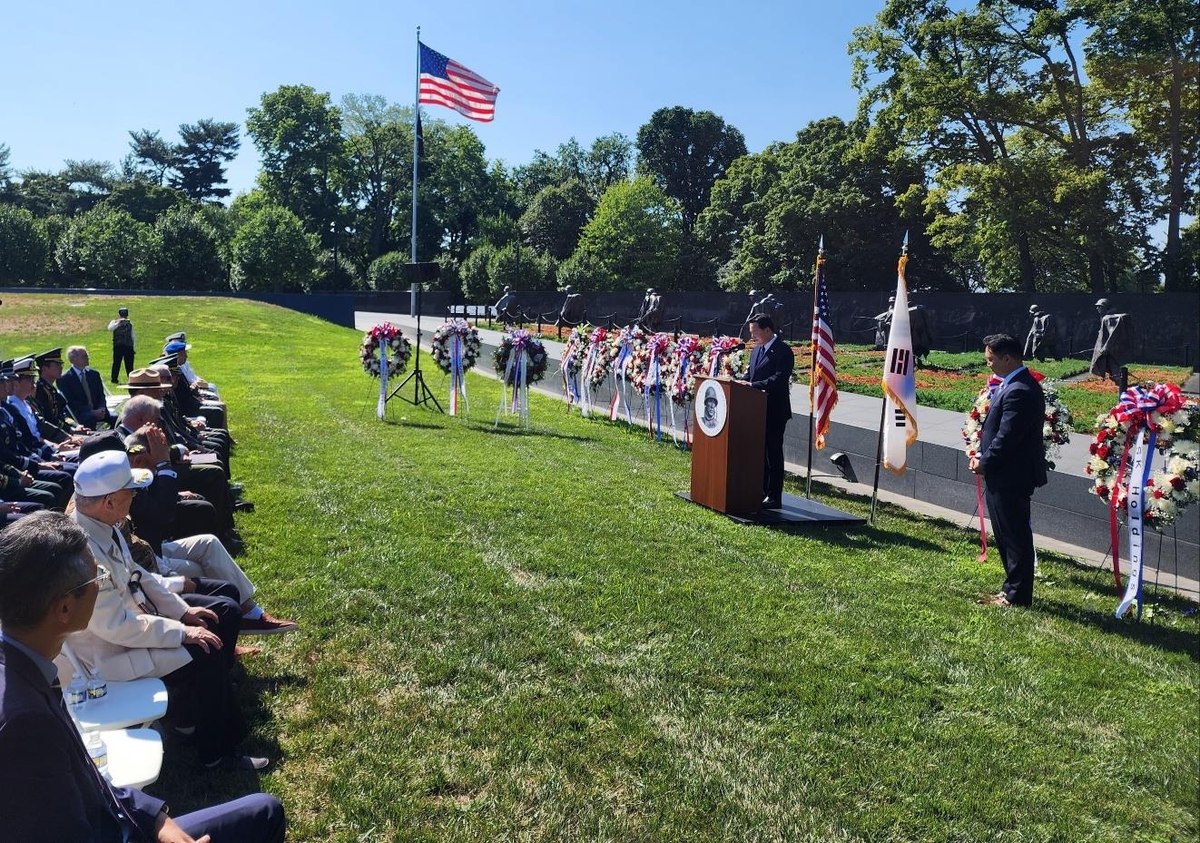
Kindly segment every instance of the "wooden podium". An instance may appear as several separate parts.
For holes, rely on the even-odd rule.
[[[710,434],[701,419],[696,419],[695,435],[693,440],[690,500],[716,511],[733,514],[751,514],[759,512],[762,506],[765,437],[766,393],[741,382],[725,380],[715,380],[724,398],[725,416],[724,425]],[[698,396],[704,385],[715,381],[704,381],[698,391],[697,407],[703,407]]]

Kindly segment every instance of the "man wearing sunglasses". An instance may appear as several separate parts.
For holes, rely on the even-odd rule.
[[[106,569],[96,567],[85,533],[63,514],[42,511],[0,532],[0,715],[0,836],[10,843],[40,843],[47,841],[115,840],[164,843],[282,843],[286,824],[282,805],[271,795],[259,793],[172,819],[164,802],[135,789],[111,787],[94,766],[64,705],[53,660],[69,635],[86,629],[102,590],[112,587]]]

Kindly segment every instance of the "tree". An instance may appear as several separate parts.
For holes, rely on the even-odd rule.
[[[169,209],[187,201],[185,196],[179,191],[170,187],[166,187],[141,179],[116,183],[111,193],[104,201],[107,205],[124,210],[140,222],[152,224]]]
[[[369,285],[373,289],[382,291],[408,289],[409,283],[405,268],[409,263],[409,254],[398,251],[391,251],[374,260],[370,265],[368,275]]]
[[[232,240],[230,248],[232,263],[232,285],[234,289],[285,292],[299,292],[308,289],[316,263],[315,254],[318,246],[314,235],[307,234],[299,218],[289,210],[280,206],[266,205],[256,211],[239,227]]]
[[[247,130],[262,157],[259,185],[270,201],[291,211],[302,223],[305,230],[321,238],[323,247],[332,247],[329,223],[338,219],[338,201],[335,185],[342,160],[343,143],[340,111],[330,103],[329,93],[317,93],[312,87],[304,85],[284,85],[274,92],[263,95],[259,107],[248,109]]]
[[[418,189],[420,224],[418,228],[418,255],[429,255],[435,251],[444,251],[452,262],[460,264],[473,247],[473,239],[479,232],[480,220],[495,213],[499,194],[494,172],[489,170],[481,141],[469,127],[431,124],[424,126],[426,155],[422,167]],[[401,230],[407,232],[411,214],[402,212],[395,220]]]
[[[152,272],[156,285],[162,289],[189,290],[218,290],[229,288],[228,277],[225,263],[222,259],[218,232],[197,208],[185,205],[176,205],[162,214],[154,224],[154,263]]]
[[[512,177],[516,202],[521,209],[527,208],[537,194],[547,187],[560,184],[575,178],[584,186],[595,203],[611,185],[629,179],[632,145],[629,139],[619,133],[598,137],[587,151],[574,137],[558,147],[556,154],[552,156],[540,150],[536,150],[530,164],[515,169]]]
[[[412,169],[412,109],[388,104],[384,97],[347,95],[341,105],[345,133],[344,164],[339,183],[346,206],[356,209],[357,230],[365,235],[365,259],[369,262],[398,246],[391,223],[411,195]]]
[[[1197,54],[1196,6],[1192,0],[1155,0],[1146,3],[1127,0],[1107,0],[1087,4],[1089,18],[1096,28],[1083,42],[1088,51],[1087,75],[1124,108],[1125,115],[1150,160],[1158,161],[1166,173],[1167,193],[1163,209],[1167,222],[1167,235],[1162,264],[1166,290],[1187,289],[1181,278],[1181,217],[1196,192],[1195,175],[1200,149],[1197,115],[1200,111],[1200,58]]]
[[[159,136],[159,131],[144,130],[130,131],[130,161],[134,171],[156,185],[163,185],[166,181],[167,174],[175,165],[175,148]]]
[[[541,190],[533,199],[518,223],[526,241],[535,250],[549,255],[558,260],[565,260],[574,252],[583,229],[595,209],[595,203],[579,179],[571,179],[561,184],[551,185]]]
[[[692,232],[697,216],[708,206],[711,187],[736,159],[746,154],[745,140],[741,132],[710,111],[697,112],[680,106],[658,109],[637,132],[638,174],[648,176],[670,197],[679,202],[684,232]]]
[[[34,286],[43,280],[49,249],[43,234],[36,224],[33,215],[26,210],[0,204],[0,284],[11,285],[29,284]]]
[[[180,142],[173,149],[172,165],[175,171],[170,180],[171,186],[180,190],[193,200],[199,202],[215,198],[223,198],[230,195],[230,190],[218,186],[226,183],[224,165],[235,158],[240,145],[238,126],[231,122],[219,122],[212,119],[202,119],[194,124],[180,124]]]
[[[124,288],[141,286],[147,278],[152,261],[153,240],[150,227],[136,220],[126,211],[102,204],[71,219],[59,239],[55,251],[55,260],[59,273],[69,281],[99,288]]]
[[[851,47],[855,57],[854,82],[862,93],[860,113],[871,117],[884,146],[903,144],[922,152],[948,197],[960,195],[966,182],[987,182],[998,191],[990,196],[975,194],[970,209],[981,217],[965,224],[1007,229],[1021,289],[1037,290],[1039,277],[1064,268],[1054,253],[1072,242],[1082,257],[1080,283],[1102,293],[1112,250],[1110,188],[1099,153],[1105,120],[1101,105],[1087,87],[1077,48],[1083,5],[1072,0],[982,0],[976,7],[955,11],[946,0],[888,0],[873,26],[857,29]],[[1044,247],[1047,261],[1058,266],[1038,269],[1037,256]],[[962,213],[956,202],[942,202],[942,213]],[[1039,206],[1043,220],[1027,218],[1024,211]],[[1012,286],[1008,279],[989,279],[989,286]],[[1056,153],[1048,169],[1046,150]],[[1052,228],[1039,223],[1053,217]]]
[[[615,290],[653,287],[672,289],[675,284],[674,270],[679,253],[681,236],[680,213],[677,205],[646,177],[632,181],[616,183],[605,192],[592,219],[585,228],[576,251],[560,269],[559,283],[568,283],[580,290]]]
[[[791,144],[773,144],[763,152],[738,158],[713,188],[709,205],[697,220],[696,233],[719,266],[718,282],[729,291],[809,289],[818,241],[823,236],[829,260],[826,277],[832,289],[879,289],[895,281],[895,262],[903,231],[911,229],[914,254],[928,255],[922,233],[920,170],[911,160],[862,145],[866,132],[861,122],[847,124],[835,117],[809,123]],[[939,263],[928,259],[913,263],[909,276],[911,286],[938,287],[954,286]],[[902,191],[916,191],[917,202],[903,200]]]

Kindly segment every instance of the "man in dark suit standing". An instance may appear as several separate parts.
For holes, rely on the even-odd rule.
[[[92,430],[96,429],[99,423],[106,422],[111,426],[115,423],[115,419],[108,410],[102,380],[98,372],[88,368],[90,360],[87,349],[81,346],[71,346],[66,353],[71,367],[59,377],[57,385],[67,401],[73,417],[82,425]]]
[[[1043,390],[1022,362],[1022,346],[1016,338],[1006,334],[994,334],[984,338],[986,360],[991,372],[1004,380],[993,397],[981,433],[979,453],[970,460],[970,470],[983,476],[986,488],[986,503],[997,545],[1007,575],[1001,591],[980,601],[1003,607],[1014,605],[1028,606],[1033,602],[1034,548],[1030,515],[1033,490],[1047,483],[1043,435],[1045,404]]]
[[[790,387],[795,358],[791,350],[775,333],[774,322],[769,315],[759,314],[749,319],[749,331],[755,344],[746,380],[753,387],[767,392],[764,471],[764,492],[763,509],[777,509],[781,507],[784,477],[784,460],[783,443],[786,424],[791,419]]]
[[[60,513],[36,513],[0,532],[0,714],[0,815],[3,819],[3,839],[12,843],[40,843],[44,841],[123,840],[144,843],[209,843],[211,838],[228,843],[283,843],[286,823],[282,806],[275,797],[260,793],[172,819],[165,803],[136,789],[109,786],[93,763],[64,704],[54,661],[68,635],[87,627],[101,587],[108,583],[108,572],[95,564],[84,532]]]

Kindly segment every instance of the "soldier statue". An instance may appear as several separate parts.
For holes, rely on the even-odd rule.
[[[637,322],[645,331],[652,332],[657,330],[662,321],[663,313],[663,305],[661,296],[652,288],[648,288],[642,303]]]
[[[501,297],[494,306],[496,318],[504,325],[509,325],[521,322],[518,313],[518,307],[516,297],[513,295],[509,286],[505,286]]]
[[[888,343],[891,323],[895,302],[895,296],[890,296],[888,302],[887,309],[873,317],[875,324],[875,350],[886,350]]]
[[[1029,309],[1032,319],[1032,323],[1025,342],[1023,356],[1025,360],[1033,359],[1044,360],[1050,357],[1060,359],[1056,334],[1053,317],[1050,313],[1041,310],[1037,304],[1032,304]]]
[[[1096,303],[1096,309],[1100,316],[1100,323],[1090,367],[1091,373],[1100,377],[1109,378],[1120,384],[1123,366],[1130,360],[1133,350],[1133,327],[1131,317],[1127,314],[1113,312],[1113,306],[1107,298],[1101,298]]]
[[[564,288],[566,296],[556,323],[556,327],[576,327],[584,321],[586,310],[583,298],[580,294],[573,292],[573,288],[569,285]]]
[[[932,322],[927,311],[923,305],[917,304],[912,304],[910,299],[909,314],[911,338],[914,356],[918,358],[926,357],[932,349]]]

